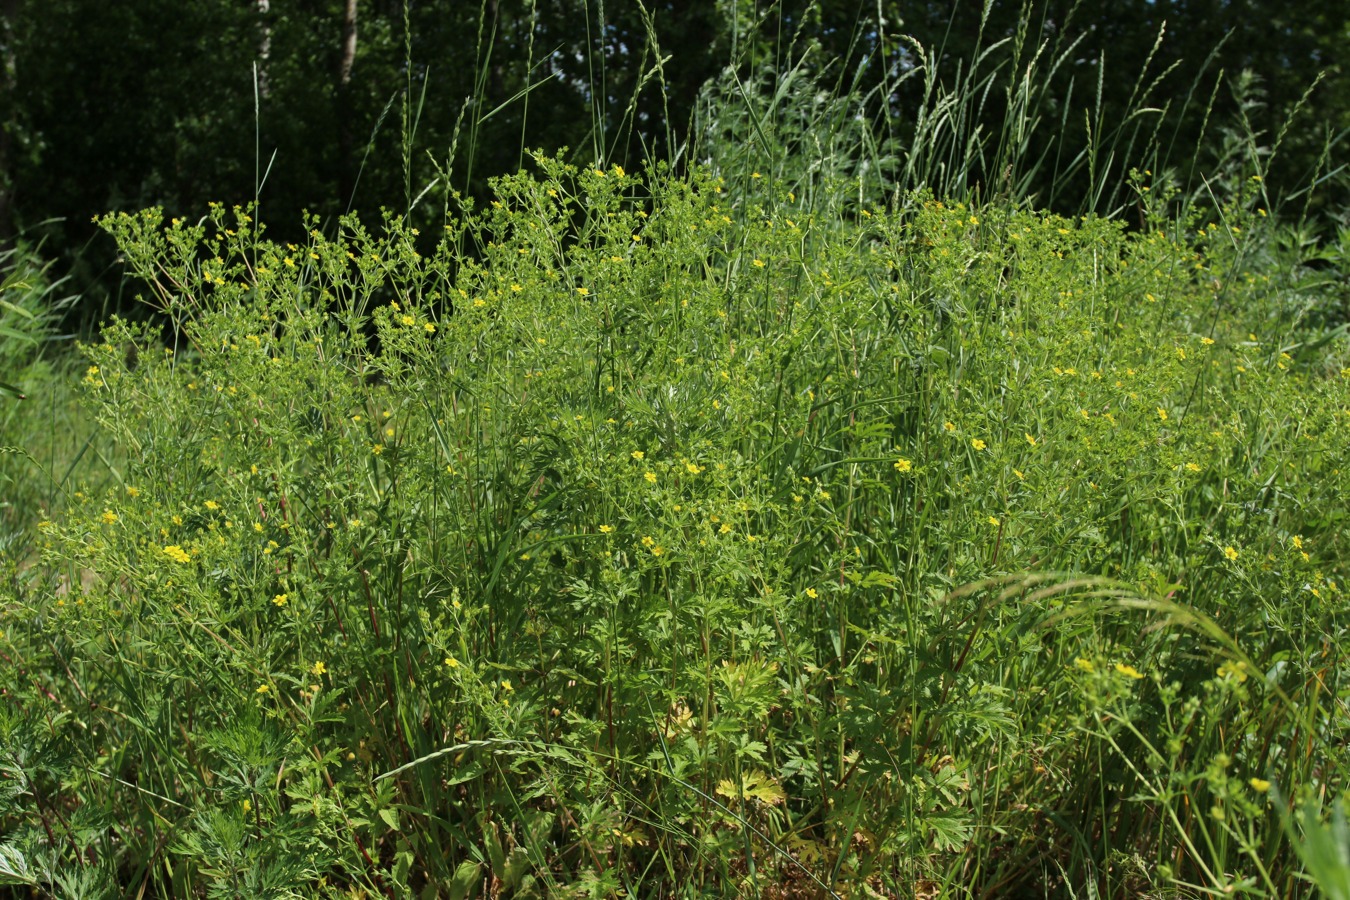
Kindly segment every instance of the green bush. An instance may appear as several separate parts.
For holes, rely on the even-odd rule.
[[[149,324],[110,323],[82,379],[102,432],[128,460],[123,484],[75,492],[68,512],[37,524],[43,565],[23,572],[5,606],[1,875],[61,894],[499,896],[1064,895],[1217,892],[1306,893],[1271,787],[1297,798],[1345,790],[1345,513],[1334,499],[1350,493],[1350,367],[1344,339],[1308,319],[1318,295],[1257,253],[1279,254],[1253,193],[1190,223],[1170,223],[1137,181],[1150,228],[905,196],[889,206],[802,205],[791,189],[752,174],[734,193],[716,176],[573,169],[537,155],[537,173],[500,180],[495,201],[425,236],[389,215],[374,232],[352,217],[301,246],[270,243],[246,210],[216,207],[197,225],[146,212],[103,219],[162,315]]]

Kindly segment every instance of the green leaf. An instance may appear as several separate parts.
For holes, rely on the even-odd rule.
[[[379,814],[380,818],[388,825],[390,829],[396,831],[400,830],[398,811],[395,807],[380,809]]]
[[[448,888],[448,900],[466,900],[475,890],[481,878],[481,864],[470,860],[464,860],[456,869]]]
[[[0,848],[0,884],[24,884],[33,885],[37,884],[37,880],[31,872],[24,856],[20,850],[10,844],[2,844]]]

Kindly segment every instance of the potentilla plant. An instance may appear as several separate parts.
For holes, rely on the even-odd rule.
[[[1266,790],[1343,784],[1336,744],[1346,525],[1324,503],[1347,485],[1350,376],[1268,327],[1281,288],[1244,269],[1242,229],[1204,238],[915,196],[823,216],[765,177],[732,191],[714,175],[573,168],[540,154],[533,172],[498,181],[496,199],[426,235],[390,214],[373,230],[352,216],[296,245],[270,242],[247,209],[212,208],[202,222],[164,221],[158,211],[104,218],[158,314],[147,323],[110,322],[88,353],[82,389],[125,463],[114,487],[73,493],[70,513],[39,524],[44,567],[14,603],[26,625],[6,630],[3,651],[40,677],[10,681],[14,785],[33,803],[6,813],[32,881],[80,870],[173,893],[362,890],[387,894],[763,894],[773,889],[844,893],[1028,884],[1046,870],[1115,893],[1178,884],[1282,892],[1298,875]]]

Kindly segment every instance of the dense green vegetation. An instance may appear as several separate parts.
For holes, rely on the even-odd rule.
[[[1259,126],[1252,80],[1230,80],[1238,107],[1150,112],[1163,92],[1145,60],[1116,122],[1103,100],[1082,144],[1059,130],[1076,49],[1023,35],[947,80],[933,61],[951,50],[912,41],[913,124],[901,142],[878,108],[903,91],[864,79],[830,90],[812,56],[841,36],[829,3],[764,19],[737,50],[749,67],[706,83],[652,69],[653,83],[701,108],[684,138],[662,117],[663,143],[627,120],[648,162],[621,160],[610,137],[573,152],[523,152],[517,124],[508,176],[481,179],[503,138],[463,139],[491,153],[432,157],[441,189],[422,190],[417,96],[390,105],[399,144],[371,151],[395,201],[377,217],[329,208],[289,219],[252,200],[105,212],[96,222],[126,270],[121,310],[74,347],[59,338],[69,284],[23,240],[0,261],[0,883],[15,896],[408,897],[1350,897],[1347,612],[1350,576],[1350,231],[1335,232],[1338,139],[1294,127],[1314,106],[1301,92],[1269,129]],[[269,91],[314,79],[276,24]],[[1181,164],[1160,121],[1197,130]],[[819,43],[774,55],[771,25],[789,42],[820,31]],[[1017,31],[990,5],[982,28]],[[392,26],[361,47],[403,39]]]

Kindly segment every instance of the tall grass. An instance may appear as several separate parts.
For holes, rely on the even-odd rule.
[[[729,76],[686,153],[708,164],[634,172],[539,154],[479,209],[451,205],[431,235],[399,216],[312,227],[304,246],[270,242],[249,208],[213,207],[201,222],[164,221],[157,211],[103,218],[157,317],[139,324],[115,320],[87,347],[79,385],[104,445],[126,460],[113,479],[69,486],[69,506],[24,532],[42,556],[37,566],[8,561],[0,651],[8,662],[0,720],[0,880],[50,894],[498,896],[1311,896],[1305,870],[1333,885],[1341,826],[1315,820],[1345,794],[1345,516],[1350,370],[1339,283],[1302,267],[1255,170],[1190,196],[1157,165],[1126,166],[1132,146],[1159,146],[1143,111],[1068,165],[1093,173],[1081,216],[1037,212],[1024,190],[1045,79],[1068,50],[1017,36],[1016,65],[985,71],[982,55],[950,90],[922,63],[909,77],[931,79],[918,139],[906,148],[867,125],[867,97],[799,90],[813,75],[794,61],[777,83]],[[982,105],[1005,87],[999,138],[984,138]]]

